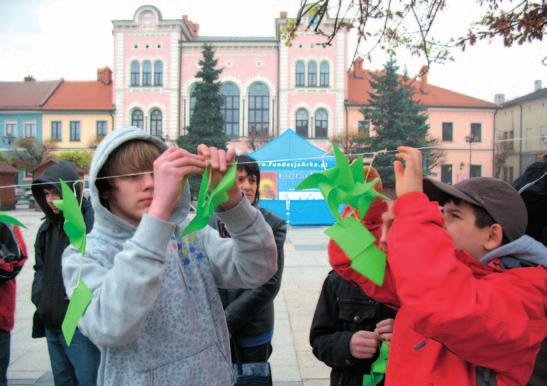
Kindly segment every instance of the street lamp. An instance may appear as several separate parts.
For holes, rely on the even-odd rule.
[[[471,163],[472,147],[472,143],[477,142],[478,142],[478,138],[471,133],[465,137],[466,142],[469,143],[469,178],[471,178]]]

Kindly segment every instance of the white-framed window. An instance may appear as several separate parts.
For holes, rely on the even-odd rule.
[[[62,141],[62,122],[60,121],[51,121],[51,141]]]
[[[13,121],[6,121],[5,124],[4,136],[6,137],[10,137],[12,138],[16,136],[17,122]]]
[[[36,122],[34,121],[30,122],[25,122],[24,125],[24,136],[27,137],[35,138],[37,137],[36,128]]]

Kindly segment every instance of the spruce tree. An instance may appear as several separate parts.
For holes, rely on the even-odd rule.
[[[216,58],[215,60],[213,47],[207,44],[202,47],[202,53],[203,57],[199,63],[201,68],[195,76],[201,80],[194,85],[191,96],[196,98],[195,106],[192,114],[190,118],[190,124],[187,128],[186,135],[177,138],[177,145],[192,153],[196,153],[198,144],[204,144],[210,146],[214,146],[225,150],[228,139],[224,131],[224,120],[221,112],[221,108],[224,102],[223,97],[220,92],[221,82],[217,79],[222,70],[216,68],[218,62]],[[194,199],[197,195],[201,179],[201,175],[192,175],[189,180],[191,192]]]
[[[371,151],[388,150],[393,150],[402,145],[414,147],[422,147],[435,145],[437,141],[428,137],[429,126],[427,122],[428,118],[426,108],[419,102],[413,99],[414,89],[406,75],[402,76],[397,75],[398,68],[395,59],[391,58],[385,65],[382,74],[371,74],[371,81],[372,91],[369,95],[369,105],[359,111],[370,121],[377,134],[370,137]],[[394,152],[378,155],[373,165],[379,172],[385,184],[389,186],[394,184],[393,163],[395,156]],[[424,150],[424,171],[430,170],[438,160],[439,153]]]
[[[223,103],[223,97],[220,92],[221,82],[217,80],[222,70],[216,68],[218,62],[215,58],[212,46],[204,44],[202,52],[203,57],[199,62],[201,69],[197,72],[196,77],[200,79],[194,86],[192,96],[196,98],[195,106],[192,114],[190,118],[190,124],[187,128],[187,133],[177,139],[177,144],[190,152],[195,153],[198,145],[203,143],[209,146],[214,146],[218,148],[225,148],[228,139],[224,131],[224,123],[221,111]]]

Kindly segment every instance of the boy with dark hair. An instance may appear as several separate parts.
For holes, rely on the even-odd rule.
[[[48,349],[55,385],[96,385],[96,381],[100,355],[98,349],[77,328],[72,343],[69,347],[61,333],[61,325],[66,313],[68,302],[67,294],[63,283],[61,263],[63,252],[70,242],[63,229],[64,219],[63,213],[53,204],[54,200],[61,199],[60,179],[64,180],[75,193],[79,203],[82,193],[81,182],[73,183],[79,180],[77,169],[73,163],[61,159],[48,167],[43,174],[33,179],[32,194],[46,217],[37,232],[35,243],[35,260],[31,299],[37,309],[34,315],[32,333],[33,338],[46,337]],[[81,209],[86,226],[86,231],[90,232],[93,225],[93,212],[89,201],[83,197]]]
[[[388,264],[383,286],[379,287],[352,270],[348,259],[334,244],[329,247],[330,262],[342,276],[357,283],[365,292],[379,301],[399,306],[390,350],[385,385],[526,385],[533,369],[535,359],[546,332],[545,308],[547,292],[546,281],[547,249],[540,243],[525,235],[526,223],[526,210],[518,192],[502,181],[486,177],[473,178],[451,186],[423,178],[421,152],[412,148],[399,146],[397,158],[405,161],[405,167],[399,160],[394,163],[397,198],[393,207],[394,219],[387,238]],[[444,204],[443,213],[438,210],[438,202],[430,202],[428,196]],[[475,214],[478,209],[485,211],[487,216]]]
[[[95,152],[90,171],[91,200],[95,211],[95,227],[87,239],[85,257],[72,247],[66,250],[63,257],[63,276],[67,288],[74,288],[79,278],[92,290],[93,297],[79,324],[80,329],[100,348],[101,356],[98,380],[99,385],[226,385],[232,383],[228,330],[217,288],[254,288],[267,280],[276,272],[276,249],[271,230],[260,213],[244,199],[236,184],[228,192],[229,199],[218,208],[217,212],[233,238],[221,239],[216,231],[209,227],[179,239],[179,235],[189,223],[190,193],[187,184],[181,185],[190,174],[202,172],[210,162],[213,188],[226,171],[229,163],[233,161],[233,152],[200,145],[196,156],[180,148],[169,148],[159,139],[135,128],[113,130],[101,143]]]

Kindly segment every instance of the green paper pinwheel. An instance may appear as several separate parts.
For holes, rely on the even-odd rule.
[[[374,186],[378,183],[378,179],[366,183],[363,173],[363,158],[360,157],[350,165],[348,160],[342,152],[334,145],[334,150],[336,161],[336,167],[309,176],[297,186],[297,190],[313,188],[319,188],[331,212],[336,219],[336,223],[324,232],[335,241],[351,260],[351,267],[378,285],[383,285],[386,262],[386,254],[374,244],[375,238],[363,225],[360,221],[352,217],[342,219],[338,211],[339,205],[346,204],[358,210],[359,216],[362,221],[376,196],[385,197],[375,190]]]
[[[0,222],[6,223],[14,225],[21,227],[26,228],[26,226],[20,222],[20,221],[13,217],[1,211],[0,212]]]
[[[79,321],[85,312],[93,297],[92,292],[85,284],[83,281],[79,280],[77,286],[74,290],[71,297],[61,328],[63,335],[65,338],[67,345],[70,345]]]
[[[79,203],[74,193],[66,183],[62,179],[60,180],[61,186],[61,200],[53,200],[53,204],[62,211],[65,220],[63,228],[72,246],[73,246],[80,251],[82,255],[85,255],[86,227]]]
[[[373,362],[371,366],[371,370],[370,374],[364,374],[362,386],[374,386],[381,382],[384,377],[386,371],[389,349],[389,343],[385,342],[381,343],[379,355],[375,362]]]
[[[195,216],[187,227],[184,229],[179,238],[204,228],[209,222],[217,206],[225,202],[229,199],[227,192],[234,184],[237,172],[237,163],[234,163],[227,171],[216,187],[210,192],[208,191],[210,184],[209,168],[205,169],[202,176],[196,209],[197,211]]]

